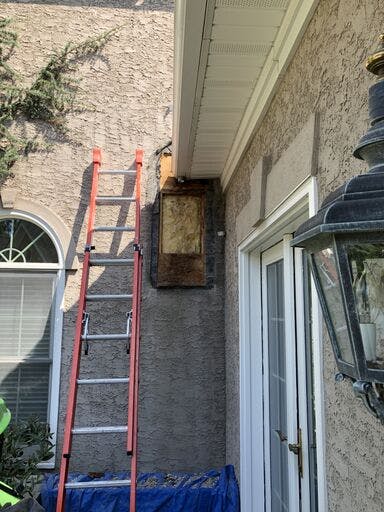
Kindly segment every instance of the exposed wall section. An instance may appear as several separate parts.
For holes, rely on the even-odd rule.
[[[257,225],[265,219],[265,196],[266,192],[267,176],[270,166],[270,158],[266,157],[262,157],[257,163],[252,171],[251,170],[249,181],[250,199],[241,211],[236,220],[237,243],[239,244],[251,231]]]
[[[320,200],[349,177],[366,170],[351,154],[360,136],[367,129],[367,89],[374,81],[364,69],[363,62],[368,53],[377,43],[377,36],[382,30],[384,6],[380,0],[365,2],[358,0],[321,0],[298,49],[282,80],[265,118],[243,159],[239,169],[228,189],[226,197],[226,343],[227,379],[227,462],[238,464],[239,459],[238,428],[239,403],[238,390],[239,375],[238,324],[238,275],[237,266],[238,220],[240,213],[252,196],[249,186],[251,172],[263,156],[271,154],[275,171],[285,160],[284,166],[292,157],[292,164],[285,179],[274,179],[273,189],[277,194],[273,203],[283,198],[288,192],[299,165],[310,175],[313,168],[309,154],[304,147],[299,149],[296,161],[290,150],[294,141],[312,130],[304,128],[315,113],[320,113],[317,140],[317,176]],[[384,498],[382,468],[384,430],[380,424],[368,414],[354,397],[348,383],[336,384],[334,380],[335,366],[329,341],[326,338],[324,352],[324,380],[326,403],[327,472],[329,512],[344,510],[381,512]],[[271,202],[267,207],[268,212],[274,207]]]
[[[317,149],[319,132],[318,131],[318,116],[312,114],[301,130],[281,156],[279,160],[273,165],[267,177],[265,197],[265,216],[267,216],[296,188],[308,177],[317,173]]]

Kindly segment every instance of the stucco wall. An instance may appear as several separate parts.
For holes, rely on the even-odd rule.
[[[135,147],[144,148],[143,189],[142,193],[143,215],[142,235],[145,254],[145,264],[142,312],[142,355],[139,421],[140,437],[139,470],[196,470],[223,465],[225,454],[225,413],[222,243],[218,241],[215,247],[215,284],[210,290],[156,290],[151,287],[149,277],[151,210],[158,186],[154,151],[165,144],[171,137],[173,37],[173,2],[169,0],[64,1],[17,1],[1,3],[0,15],[13,18],[21,40],[13,61],[22,74],[30,76],[47,60],[52,50],[60,47],[70,40],[78,41],[117,26],[123,26],[100,55],[81,65],[78,76],[82,76],[80,102],[86,107],[83,111],[69,115],[68,139],[54,138],[51,151],[31,155],[16,164],[14,178],[7,181],[1,191],[14,189],[19,198],[49,207],[72,232],[81,264],[85,238],[86,210],[90,185],[91,149],[96,144],[103,149],[104,168],[122,168],[132,165]],[[97,470],[127,467],[124,435],[99,439],[83,437],[75,441],[72,469]],[[95,417],[93,424],[124,424],[126,420],[126,390],[116,387],[107,395],[95,389],[80,393],[77,423],[85,427]],[[65,402],[81,270],[67,272],[66,278],[58,452],[61,448]],[[123,376],[127,367],[127,356],[122,342],[93,345],[83,368],[83,376]],[[92,332],[124,332],[125,310],[114,303],[113,307],[92,309]],[[91,292],[124,291],[129,282],[129,274],[120,279],[114,269],[91,271]],[[128,238],[106,234],[95,239],[98,253],[107,252],[111,246],[115,254],[123,255],[129,244]],[[131,210],[106,207],[97,222],[108,225],[131,216]],[[120,195],[122,184],[120,178],[104,178],[104,193]],[[222,224],[220,208],[214,222]]]
[[[226,194],[226,349],[227,373],[227,461],[239,465],[239,373],[237,261],[236,219],[251,197],[249,184],[250,174],[261,157],[272,155],[272,166],[280,159],[314,113],[319,114],[318,155],[317,169],[320,200],[349,177],[365,170],[364,165],[352,157],[352,150],[367,127],[367,88],[374,80],[364,69],[362,64],[369,51],[376,47],[378,34],[382,31],[384,7],[380,0],[320,0],[319,5],[275,96],[260,128],[254,137]],[[329,510],[335,512],[342,510],[381,512],[384,497],[382,467],[384,430],[353,397],[349,383],[334,384],[335,367],[330,345],[327,339],[324,349],[324,379],[326,407],[326,449]]]

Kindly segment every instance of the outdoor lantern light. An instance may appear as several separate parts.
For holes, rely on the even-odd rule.
[[[384,36],[380,36],[382,47],[366,60],[366,68],[381,79],[369,89],[369,104],[371,127],[360,141],[354,153],[356,157],[365,160],[369,166],[369,172],[352,178],[326,198],[317,214],[299,227],[292,242],[293,246],[303,247],[308,254],[311,268],[339,370],[337,381],[347,377],[352,380],[355,393],[360,397],[371,412],[384,423]]]

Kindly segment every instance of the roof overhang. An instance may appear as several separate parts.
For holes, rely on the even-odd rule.
[[[173,173],[190,178],[207,178],[220,177],[224,188],[227,186],[256,130],[260,124],[281,79],[313,14],[319,0],[176,0],[175,26],[174,110],[173,133]]]

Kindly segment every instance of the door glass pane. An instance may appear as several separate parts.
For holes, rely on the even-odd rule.
[[[286,374],[285,367],[285,327],[283,259],[267,266],[267,305],[268,339],[269,387],[270,446],[270,469],[271,491],[271,512],[285,512],[289,510],[288,493],[288,464],[287,441],[283,440],[287,432]]]
[[[360,328],[361,336],[368,367],[375,369],[384,369],[384,363],[384,255],[384,244],[380,243],[365,243],[363,244],[354,244],[347,247],[347,251],[353,282],[353,290]]]
[[[327,248],[314,254],[314,263],[317,269],[318,279],[324,293],[324,297],[335,334],[338,347],[340,354],[340,359],[352,365],[354,360],[350,343],[348,330],[343,307],[342,308],[343,301],[340,283],[336,266],[334,251],[332,248]]]

